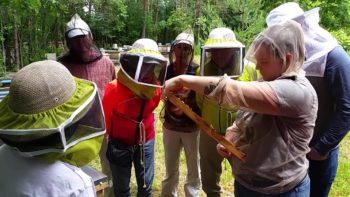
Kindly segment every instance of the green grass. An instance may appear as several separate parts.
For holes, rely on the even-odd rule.
[[[340,154],[339,159],[339,166],[336,178],[331,190],[330,197],[350,197],[350,135],[347,135],[341,144]],[[164,156],[164,152],[162,140],[161,121],[157,118],[156,133],[155,156],[155,175],[153,185],[153,196],[156,197],[160,196],[161,190],[161,183],[165,176]],[[233,180],[229,163],[226,160],[223,164],[223,173],[221,177],[221,185],[223,193],[222,196],[223,197],[233,196]],[[186,164],[184,155],[183,150],[181,155],[180,174],[180,179],[178,191],[178,197],[185,197],[183,187],[185,181],[186,175]],[[132,196],[136,196],[136,181],[134,175],[131,180],[131,184]],[[90,165],[94,166],[95,168],[100,169],[99,159],[95,159]],[[161,105],[156,109],[156,114],[158,114],[161,107]],[[200,195],[201,197],[206,195],[201,190]]]
[[[341,143],[340,153],[339,158],[339,165],[336,178],[334,183],[332,186],[332,188],[329,196],[332,197],[350,197],[350,145],[350,135],[348,134]]]
[[[164,151],[162,139],[162,129],[161,131],[162,126],[161,121],[157,118],[156,127],[156,134],[155,157],[155,178],[153,184],[153,196],[158,197],[161,193],[161,183],[165,176],[164,155]],[[221,196],[232,196],[233,190],[233,179],[231,173],[230,165],[226,160],[223,164],[223,173],[221,178],[223,193],[225,193]],[[178,196],[183,197],[185,196],[183,187],[185,182],[187,171],[186,163],[185,158],[184,152],[182,150],[180,160],[180,174],[178,190]],[[156,111],[158,115],[160,110],[163,107],[160,104]],[[200,191],[200,196],[205,196],[205,193],[202,191]]]

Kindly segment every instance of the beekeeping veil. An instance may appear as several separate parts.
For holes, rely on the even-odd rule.
[[[100,99],[97,93],[97,88],[95,84],[91,82],[73,77],[67,69],[61,64],[55,61],[48,60],[44,61],[35,62],[26,66],[15,75],[12,81],[9,94],[0,104],[0,139],[24,156],[38,156],[50,160],[54,160],[59,159],[78,166],[85,165],[97,156],[100,149],[105,130],[104,116],[102,111]]]
[[[169,58],[170,64],[174,64],[174,62],[179,62],[178,66],[179,65],[187,67],[192,63],[192,61],[194,53],[194,38],[193,34],[191,30],[186,30],[178,35],[173,42],[171,46]],[[188,46],[188,50],[184,50],[186,49],[182,48],[183,49],[178,51],[174,48],[180,44],[184,44]]]
[[[227,28],[216,28],[211,31],[208,38],[205,43],[202,47],[201,54],[201,61],[200,65],[201,69],[201,76],[221,76],[225,74],[231,77],[238,77],[242,74],[243,68],[243,61],[245,49],[245,46],[237,40],[233,31]]]
[[[312,76],[323,77],[326,65],[327,55],[331,50],[335,48],[338,44],[336,40],[331,34],[321,27],[319,25],[320,18],[319,17],[319,8],[315,8],[308,11],[304,12],[297,3],[293,2],[288,2],[277,7],[270,12],[266,18],[266,22],[268,26],[285,22],[287,20],[293,20],[297,22],[301,25],[304,34],[305,46],[305,62],[303,66],[307,76]]]
[[[164,83],[164,80],[159,82],[160,73],[161,69],[167,66],[167,61],[159,51],[158,46],[155,41],[147,38],[143,38],[136,41],[134,43],[131,50],[127,51],[125,54],[121,55],[120,61],[122,70],[125,75],[135,83],[147,86],[156,87],[162,87]]]
[[[62,61],[71,61],[81,63],[89,63],[94,61],[102,57],[102,53],[100,51],[93,43],[93,39],[92,34],[90,28],[85,21],[82,20],[78,14],[75,14],[67,24],[65,35],[67,45],[69,49],[69,53],[64,56]]]

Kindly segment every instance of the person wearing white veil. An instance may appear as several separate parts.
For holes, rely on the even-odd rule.
[[[110,163],[113,179],[114,194],[118,197],[130,197],[131,193],[130,182],[131,178],[132,166],[135,168],[135,178],[137,182],[137,197],[148,197],[152,196],[152,186],[154,175],[155,120],[153,112],[160,102],[162,85],[164,81],[160,81],[160,71],[164,68],[166,74],[167,60],[159,51],[158,45],[153,39],[143,38],[135,41],[132,46],[132,49],[123,54],[120,58],[120,68],[116,79],[106,85],[105,94],[102,102],[105,114],[106,130],[108,136],[108,140],[106,156]]]
[[[183,148],[185,154],[187,169],[187,174],[185,183],[183,187],[184,191],[186,197],[196,197],[199,195],[201,182],[199,162],[199,130],[196,124],[185,114],[177,107],[167,100],[161,113],[161,119],[163,123],[163,127],[162,129],[163,135],[164,155],[166,174],[162,184],[161,196],[168,197],[177,196],[180,175],[179,171],[180,163],[180,154]],[[163,68],[161,72],[162,74],[162,78],[168,79],[183,74],[192,75],[196,75],[197,65],[192,62],[194,54],[194,37],[191,29],[188,29],[178,35],[172,43],[170,51],[169,60],[170,63],[167,69]],[[196,96],[194,91],[185,91],[177,96],[195,112],[200,114],[196,101]]]
[[[310,163],[309,174],[311,181],[311,197],[327,197],[336,175],[338,163],[339,144],[346,135],[350,129],[350,58],[332,35],[319,25],[319,8],[315,8],[305,12],[300,7],[296,2],[288,2],[277,7],[270,11],[266,19],[267,25],[269,26],[285,22],[287,20],[292,19],[300,24],[304,33],[306,54],[305,61],[303,67],[308,78],[317,92],[319,103],[316,125],[313,137],[310,144],[311,150],[308,155]]]
[[[238,109],[236,120],[231,127],[227,128],[225,135],[226,139],[235,143],[237,148],[247,155],[245,163],[233,156],[221,144],[217,144],[217,150],[222,156],[232,158],[232,172],[235,179],[235,196],[265,197],[309,196],[310,183],[308,175],[308,162],[306,155],[309,151],[308,145],[311,139],[315,123],[318,104],[316,92],[305,76],[305,72],[301,68],[304,61],[304,43],[302,31],[299,25],[294,20],[278,25],[271,26],[257,36],[246,56],[249,60],[254,62],[262,77],[262,81],[246,82],[231,80],[228,76],[218,77],[201,77],[182,75],[166,81],[164,94],[171,94],[186,88],[192,89],[216,102],[221,106],[233,109]]]

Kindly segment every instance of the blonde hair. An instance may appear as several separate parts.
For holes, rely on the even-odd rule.
[[[252,45],[247,54],[248,58],[253,56],[257,50],[261,47],[265,47],[273,53],[273,56],[282,60],[283,64],[282,64],[284,72],[282,75],[288,74],[292,72],[296,72],[301,69],[304,62],[305,55],[304,52],[304,39],[302,30],[300,26],[297,22],[289,20],[282,24],[278,24],[270,26],[257,36],[253,42]],[[288,53],[293,57],[291,59],[288,63],[286,57]]]

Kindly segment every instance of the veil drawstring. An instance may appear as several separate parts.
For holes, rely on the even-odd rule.
[[[141,162],[141,164],[143,168],[144,173],[143,177],[144,181],[143,188],[145,188],[147,187],[146,182],[146,169],[145,152],[146,135],[145,127],[143,121],[141,121],[139,125],[140,125],[139,130],[140,142],[139,146],[140,145]]]

